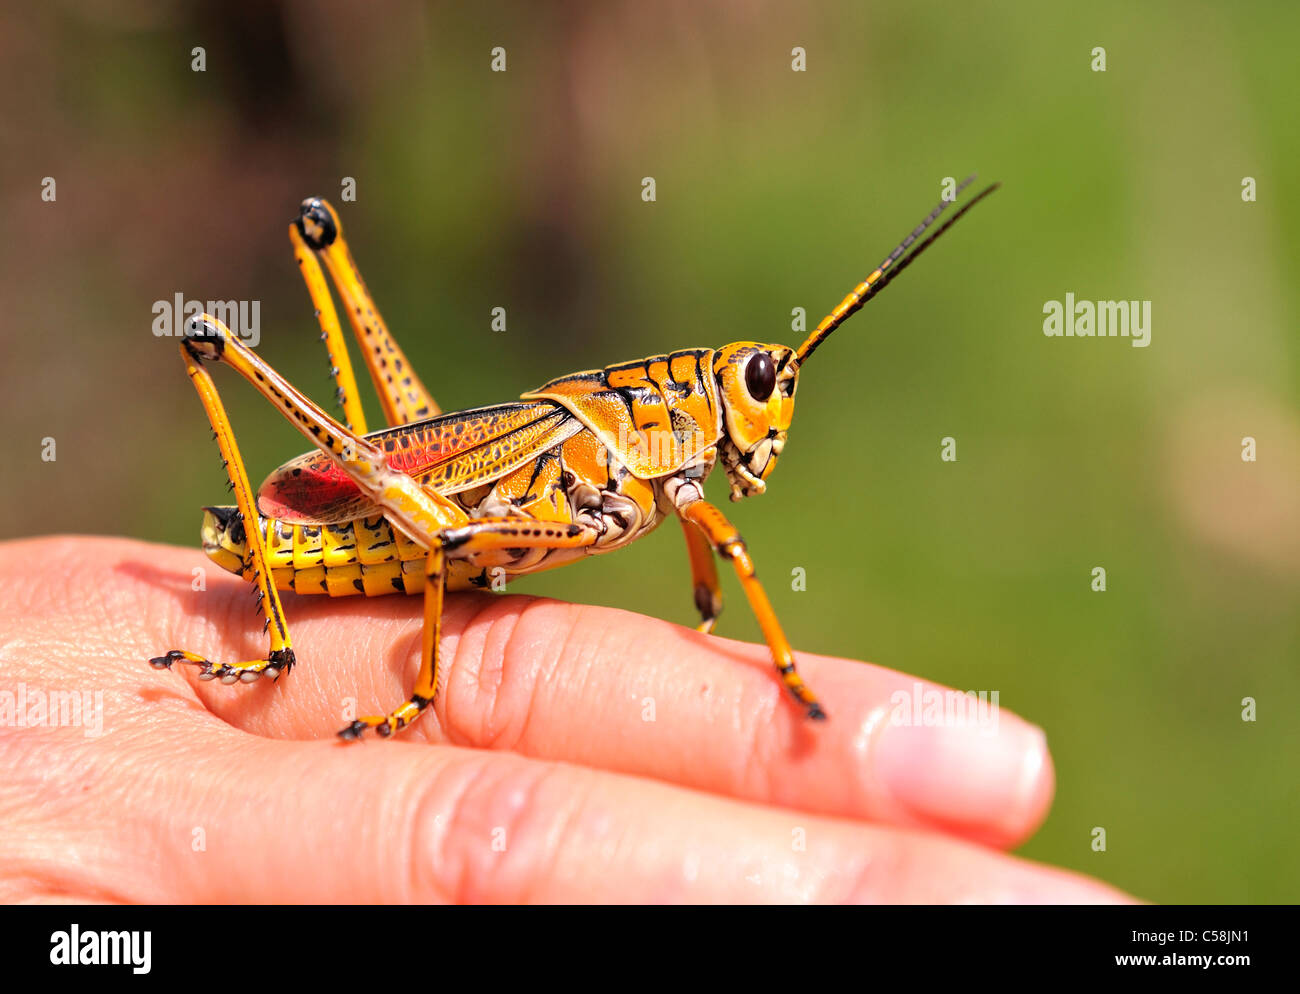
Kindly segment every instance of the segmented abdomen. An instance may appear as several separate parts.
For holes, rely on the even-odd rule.
[[[265,539],[268,564],[278,589],[336,597],[359,594],[378,596],[396,593],[414,594],[423,590],[425,551],[391,526],[382,516],[334,525],[295,525],[259,516],[257,526]],[[204,551],[213,562],[230,572],[249,578],[252,573],[246,565],[247,544],[242,521],[233,507],[206,508],[202,532]],[[464,585],[473,585],[457,574],[468,573],[463,569],[452,573]]]
[[[592,431],[582,429],[489,485],[451,495],[471,519],[518,515],[520,521],[576,523],[594,532],[594,542],[579,548],[551,549],[527,546],[449,555],[446,565],[448,590],[492,586],[510,577],[553,568],[571,560],[619,548],[656,527],[661,518],[657,505],[659,483],[634,477]],[[426,551],[399,532],[381,515],[334,523],[292,523],[258,515],[256,526],[264,539],[268,568],[278,589],[329,596],[411,594],[424,591]],[[244,523],[236,507],[206,507],[201,538],[206,555],[225,570],[253,580]],[[705,472],[713,465],[710,459],[700,464]]]

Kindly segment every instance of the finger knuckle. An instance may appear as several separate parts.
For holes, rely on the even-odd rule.
[[[575,623],[571,612],[556,602],[503,598],[484,605],[465,626],[456,646],[446,682],[443,725],[451,742],[504,751],[519,748],[527,739],[529,724],[539,708],[539,689],[550,682],[557,668],[567,663],[568,635]]]
[[[414,869],[415,900],[437,899],[454,903],[524,903],[543,892],[556,861],[554,851],[566,817],[580,794],[560,765],[507,756],[472,756],[448,765],[424,786],[412,811],[413,826],[405,835],[410,841],[406,864]]]

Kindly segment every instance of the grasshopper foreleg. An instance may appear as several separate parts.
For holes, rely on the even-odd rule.
[[[826,715],[818,700],[796,670],[792,649],[778,621],[765,592],[759,582],[744,540],[719,509],[702,499],[679,505],[679,513],[683,520],[700,529],[720,556],[732,563],[762,630],[783,683],[799,703],[803,705],[809,718],[824,719]]]
[[[683,517],[679,518],[686,541],[692,576],[694,603],[702,619],[696,630],[704,633],[711,633],[723,605],[720,585],[712,545],[700,528]]]

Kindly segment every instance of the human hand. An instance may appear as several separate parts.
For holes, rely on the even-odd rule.
[[[764,647],[741,644],[626,612],[490,593],[449,595],[443,627],[442,689],[432,708],[394,740],[347,744],[336,739],[349,698],[365,713],[406,699],[419,659],[419,600],[284,597],[299,665],[280,681],[231,686],[199,682],[192,667],[154,672],[145,660],[177,644],[222,661],[260,657],[266,650],[249,585],[207,566],[206,591],[191,590],[192,568],[207,562],[195,551],[117,539],[61,537],[0,545],[0,900],[191,902],[1090,902],[1128,899],[1106,885],[999,853],[1029,836],[1045,816],[1055,785],[1042,732],[1004,711],[993,736],[972,727],[902,727],[887,721],[892,693],[915,690],[915,679],[877,666],[800,653],[799,667],[827,704],[830,721],[810,724],[784,697]],[[52,702],[61,691],[90,696],[79,726],[22,721],[40,693]]]

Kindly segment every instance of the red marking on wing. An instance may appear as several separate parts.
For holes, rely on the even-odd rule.
[[[388,467],[416,477],[464,452],[498,438],[556,410],[552,403],[514,403],[445,415],[431,420],[378,431],[365,437],[384,451]],[[374,511],[370,500],[332,459],[318,450],[293,459],[272,473],[260,486],[257,497],[259,511],[263,516],[294,523],[341,520]]]
[[[258,510],[263,516],[283,521],[295,522],[332,517],[335,507],[364,498],[363,494],[353,481],[332,461],[320,454],[320,465],[314,465],[316,460],[295,460],[291,470],[287,465],[269,476],[259,489],[257,497]]]

